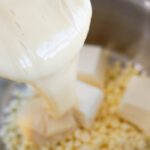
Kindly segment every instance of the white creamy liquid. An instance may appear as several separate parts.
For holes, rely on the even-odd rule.
[[[79,51],[83,45],[87,35],[89,28],[91,17],[91,7],[90,0],[0,0],[0,76],[21,82],[26,82],[30,83],[34,86],[49,100],[54,116],[59,116],[66,112],[70,109],[75,105],[75,92],[76,72],[77,56]]]

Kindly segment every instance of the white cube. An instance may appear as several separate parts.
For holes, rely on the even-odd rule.
[[[146,77],[134,76],[130,81],[128,85],[127,89],[124,96],[119,109],[119,113],[121,116],[122,117],[135,125],[142,130],[147,134],[150,135],[150,78]]]
[[[79,81],[78,80],[77,87],[78,104],[77,109],[77,117],[82,125],[87,127],[91,125],[94,120],[99,109],[102,103],[104,95],[102,90],[99,88],[95,87],[83,82]]]
[[[98,87],[102,87],[104,83],[105,77],[106,63],[107,57],[106,53],[102,50],[100,46],[86,45],[85,45],[82,50],[80,56],[78,70],[78,76],[79,80],[83,81]]]

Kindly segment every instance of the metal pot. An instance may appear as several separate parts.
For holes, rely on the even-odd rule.
[[[150,1],[148,0],[91,0],[93,7],[93,17],[91,27],[88,38],[87,39],[87,43],[98,44],[103,45],[101,46],[106,46],[112,49],[123,52],[127,54],[131,57],[137,53],[137,51],[139,51],[145,49],[149,52],[150,44]]]

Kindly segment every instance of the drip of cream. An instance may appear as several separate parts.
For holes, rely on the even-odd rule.
[[[78,61],[77,57],[78,53],[83,45],[87,35],[89,28],[91,17],[91,7],[90,0],[12,0],[7,0],[3,1],[0,1],[0,27],[1,31],[0,38],[0,76],[21,82],[30,83],[42,93],[44,98],[48,100],[52,110],[52,114],[54,117],[58,117],[62,115],[74,106],[76,102],[74,98],[75,96],[76,68],[77,61]]]

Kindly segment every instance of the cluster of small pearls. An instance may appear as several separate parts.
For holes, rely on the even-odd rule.
[[[132,65],[128,65],[128,66],[122,70],[119,63],[116,63],[113,69],[109,68],[107,72],[107,77],[104,89],[105,91],[105,99],[103,104],[98,113],[94,123],[91,128],[86,129],[80,128],[76,130],[67,138],[60,142],[53,145],[49,144],[50,145],[44,145],[38,146],[34,145],[25,139],[17,126],[15,121],[17,113],[17,108],[18,110],[20,103],[24,100],[17,99],[13,100],[9,107],[4,110],[7,115],[6,119],[5,117],[3,128],[1,130],[1,138],[6,146],[7,150],[150,150],[148,139],[145,135],[134,126],[126,121],[121,119],[117,114],[117,109],[125,89],[126,89],[128,81],[133,75],[138,75],[138,70],[134,69]]]

